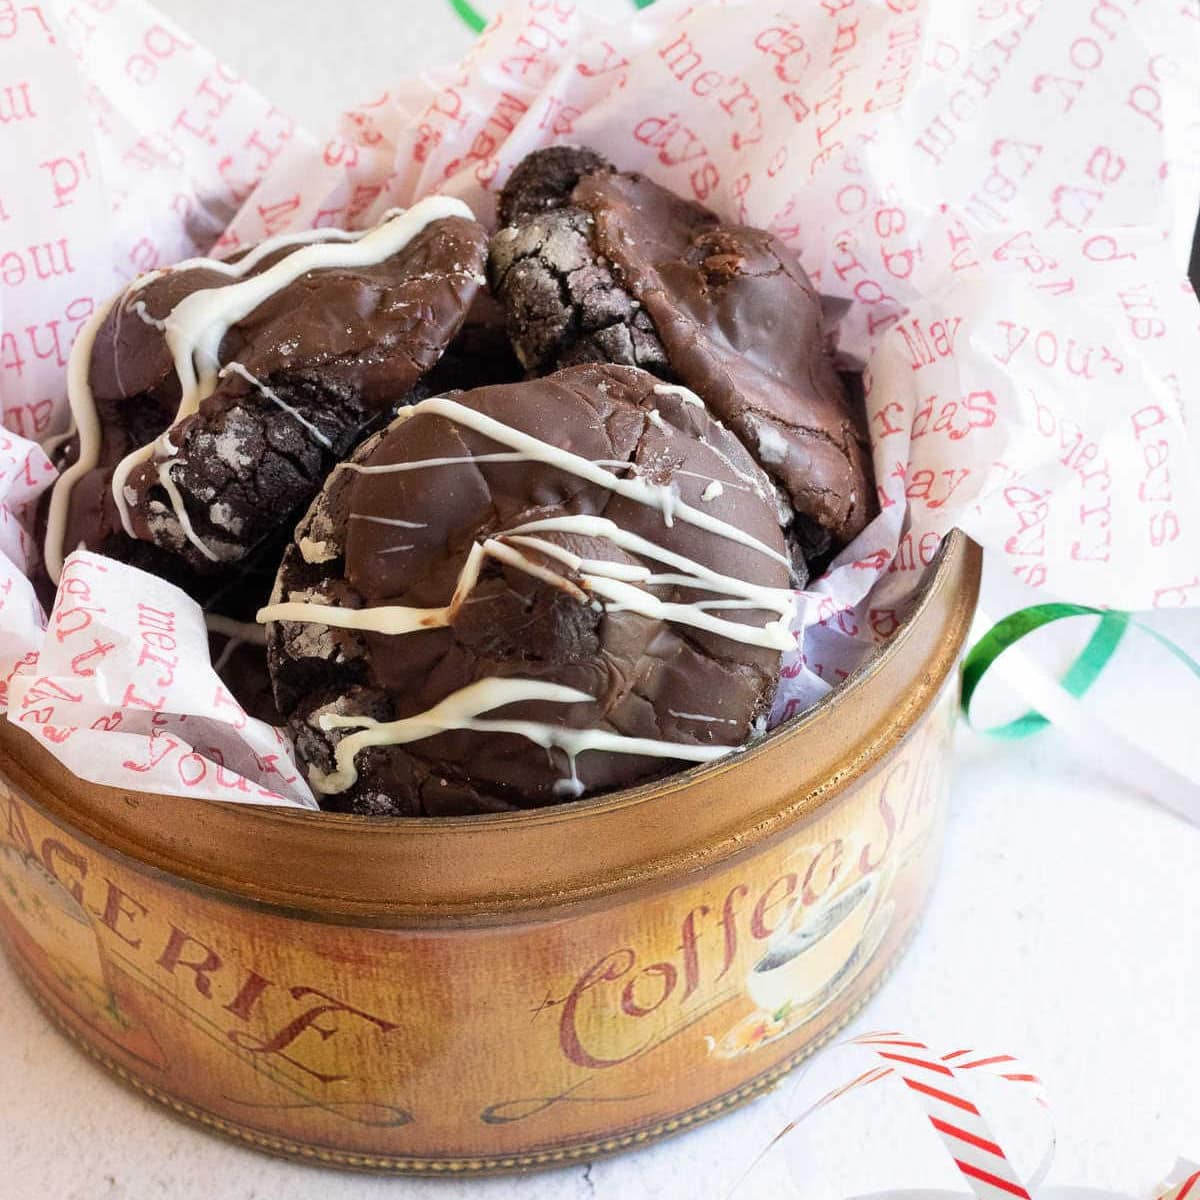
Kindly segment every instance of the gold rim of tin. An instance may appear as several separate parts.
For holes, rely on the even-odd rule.
[[[510,922],[522,913],[537,921],[560,916],[563,906],[594,905],[613,894],[654,889],[684,874],[705,870],[768,841],[836,799],[848,785],[876,767],[930,707],[955,665],[975,610],[983,552],[957,529],[948,536],[930,567],[913,609],[897,633],[830,696],[736,755],[622,792],[538,810],[457,818],[372,818],[213,802],[105,787],[80,780],[31,738],[7,721],[0,722],[0,764],[10,780],[49,816],[108,852],[117,852],[141,870],[149,869],[238,902],[312,920],[403,928]]]

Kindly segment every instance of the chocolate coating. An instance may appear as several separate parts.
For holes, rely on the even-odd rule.
[[[577,688],[595,699],[567,704],[524,699],[486,714],[694,746],[739,745],[767,713],[777,684],[780,653],[721,633],[591,601],[579,572],[537,548],[504,539],[526,522],[566,516],[604,516],[626,531],[738,580],[786,590],[788,574],[772,488],[739,441],[701,406],[638,369],[589,364],[525,383],[481,388],[451,397],[464,407],[599,464],[620,477],[641,476],[770,548],[768,552],[661,512],[550,462],[478,461],[390,472],[335,471],[299,526],[283,561],[273,599],[361,608],[396,605],[433,609],[448,605],[471,547],[497,538],[561,584],[491,556],[447,625],[402,634],[350,631],[315,622],[281,621],[269,625],[269,660],[280,710],[287,716],[302,763],[328,773],[339,733],[321,726],[324,714],[368,715],[383,722],[415,716],[481,679],[532,680]],[[471,813],[558,803],[569,767],[561,750],[547,750],[515,733],[459,729],[358,752],[354,785],[320,798],[326,807],[378,815]],[[508,448],[452,417],[417,406],[359,447],[351,462],[368,468],[502,452]],[[621,787],[680,768],[681,760],[589,750],[577,760],[578,779],[587,794]],[[586,559],[672,570],[578,527],[537,535]],[[677,604],[714,600],[713,594],[668,581],[643,585],[652,595]],[[747,608],[719,609],[738,624],[761,626],[764,613]]]
[[[274,393],[280,404],[240,373],[227,373],[194,414],[175,422],[181,389],[164,332],[157,327],[187,295],[230,284],[230,278],[204,266],[165,271],[121,297],[98,332],[92,355],[90,381],[103,434],[99,464],[72,489],[64,546],[81,544],[172,577],[186,586],[194,573],[211,573],[240,560],[264,537],[293,518],[319,487],[331,466],[373,425],[384,418],[437,361],[460,327],[481,283],[486,240],[481,226],[456,216],[430,222],[399,251],[375,265],[316,269],[281,288],[230,327],[217,353],[221,364],[237,363]],[[169,429],[170,460],[157,457],[132,470],[126,487],[135,539],[125,535],[111,492],[112,471],[117,462]],[[196,534],[216,558],[213,562],[188,539],[157,474],[161,461],[170,461],[170,475]],[[289,246],[267,256],[244,277],[259,275],[297,249]],[[75,461],[77,443],[67,445],[62,465]]]
[[[525,372],[515,353],[507,335],[503,310],[485,289],[477,292],[461,328],[436,364],[409,393],[412,402],[428,396],[493,384],[516,382],[524,378]]]
[[[545,371],[567,362],[601,360],[638,365],[687,385],[740,437],[763,468],[786,491],[800,526],[799,535],[813,558],[843,545],[862,529],[874,511],[867,441],[860,413],[847,402],[826,350],[819,297],[795,257],[779,239],[762,230],[722,223],[710,209],[680,198],[641,175],[617,172],[590,152],[560,147],[530,155],[516,170],[500,201],[500,212],[514,221],[493,238],[488,262],[493,289],[508,313],[509,329],[519,356],[531,371]]]

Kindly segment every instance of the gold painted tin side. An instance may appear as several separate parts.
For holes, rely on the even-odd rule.
[[[491,1172],[593,1157],[688,1127],[756,1093],[843,1023],[874,989],[914,926],[934,874],[941,833],[953,693],[949,691],[891,757],[830,805],[802,820],[782,840],[649,896],[633,896],[566,918],[529,916],[506,925],[408,931],[299,921],[189,889],[86,844],[8,789],[0,829],[0,923],[8,951],[57,1021],[121,1074],[172,1106],[263,1148],[340,1165],[401,1172]]]

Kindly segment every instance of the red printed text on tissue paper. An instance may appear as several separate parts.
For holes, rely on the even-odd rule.
[[[1112,545],[1111,472],[1109,459],[1100,453],[1100,444],[1086,437],[1082,427],[1072,418],[1056,411],[1035,394],[1033,398],[1037,430],[1045,437],[1056,442],[1061,454],[1058,461],[1073,472],[1084,494],[1078,512],[1080,536],[1071,546],[1070,554],[1073,561],[1110,562]]]
[[[37,115],[30,92],[30,84],[25,81],[7,85],[0,89],[0,126],[5,126],[17,122],[35,119]]]
[[[495,175],[499,165],[496,154],[502,144],[515,128],[517,123],[528,112],[528,105],[518,97],[508,92],[503,92],[483,122],[464,155],[448,162],[443,171],[444,178],[448,178],[475,163],[475,177],[481,186],[488,187]],[[572,109],[572,113],[578,114],[578,109]]]
[[[1002,77],[1006,68],[1021,44],[1024,34],[1036,17],[1036,10],[1027,15],[1022,25],[1011,29],[992,40],[974,55],[971,63],[962,74],[960,85],[948,94],[945,103],[928,123],[914,143],[914,148],[921,151],[940,166],[951,149],[958,141],[959,127],[969,129],[978,112],[981,102],[987,98]]]
[[[89,297],[78,297],[67,304],[62,317],[57,317],[36,325],[28,325],[21,332],[22,338],[15,331],[7,330],[0,334],[0,368],[6,371],[15,371],[18,377],[22,376],[26,362],[25,354],[29,353],[36,359],[50,362],[59,367],[66,367],[70,347],[78,331],[94,310],[94,301]]]
[[[557,97],[548,96],[538,123],[538,129],[548,131],[555,137],[567,136],[573,132],[575,122],[582,114],[582,110],[577,106],[567,104]]]
[[[61,155],[45,160],[38,164],[40,170],[46,172],[45,180],[53,197],[53,208],[67,208],[74,203],[76,192],[80,185],[91,176],[90,164],[86,150],[81,149],[66,155]]]
[[[951,441],[959,441],[971,434],[973,430],[991,428],[997,420],[997,399],[989,389],[969,392],[964,397],[947,399],[931,393],[914,411],[910,432],[910,441],[916,441],[931,435],[942,435]],[[875,414],[875,424],[881,427],[880,436],[884,437],[903,431],[891,418],[891,409],[900,414],[904,408],[897,402],[891,402]]]
[[[1029,326],[1009,320],[999,320],[995,323],[1004,340],[1003,350],[993,350],[993,359],[1007,367],[1019,353],[1025,359],[1032,358],[1044,368],[1062,370],[1073,377],[1092,380],[1102,371],[1115,376],[1123,374],[1124,366],[1123,361],[1105,345],[1082,345],[1073,338],[1060,340],[1059,335],[1050,329],[1033,330]]]
[[[1089,81],[1104,64],[1108,49],[1130,25],[1131,10],[1140,6],[1141,0],[1094,0],[1088,16],[1088,26],[1070,31],[1071,40],[1059,69],[1062,73],[1045,73],[1037,75],[1032,82],[1032,92],[1058,98],[1060,112],[1065,113],[1072,108]],[[1178,69],[1180,65],[1165,55],[1154,55],[1148,62],[1145,76],[1130,87],[1125,105],[1152,122],[1161,130],[1162,125],[1158,114],[1162,97],[1157,86]]]
[[[1006,209],[1021,193],[1021,182],[1036,166],[1044,149],[1041,144],[1001,137],[992,144],[990,154],[992,160],[987,174],[981,183],[964,202],[964,210],[984,226],[1005,224],[1008,219]]]
[[[787,84],[798,84],[803,82],[812,63],[812,55],[801,32],[805,24],[796,20],[785,20],[764,29],[756,34],[753,43],[756,50],[773,60],[773,73],[778,80]],[[798,121],[803,120],[810,110],[797,93],[789,92],[784,97],[784,101],[793,111]]]
[[[922,328],[920,319],[915,317],[910,320],[902,321],[897,325],[897,331],[903,339],[909,352],[912,371],[919,371],[923,366],[935,365],[939,360],[953,357],[955,340],[962,321],[960,316],[942,318],[930,322],[927,331]]]
[[[955,219],[946,226],[946,234],[951,256],[949,266],[952,273],[977,267],[979,264],[976,245],[974,240],[961,219]]]
[[[142,37],[140,50],[127,58],[124,67],[126,75],[137,85],[146,86],[154,83],[158,76],[160,64],[172,58],[181,51],[191,51],[195,45],[161,25],[153,25]]]
[[[945,506],[965,480],[973,473],[971,468],[963,467],[935,471],[926,467],[911,471],[905,491],[905,495],[908,500],[921,502],[925,508],[935,509]]]
[[[861,273],[863,277],[856,279],[852,286],[853,297],[866,308],[868,334],[873,335],[900,318],[907,311],[885,287],[867,273],[867,267],[853,249],[853,234],[847,231],[837,236],[835,255],[832,261],[833,269],[841,281],[846,282],[853,276]]]
[[[664,166],[671,167],[694,164],[688,175],[688,180],[696,200],[706,201],[720,182],[720,170],[711,159],[707,146],[697,135],[693,129],[681,120],[677,111],[654,114],[639,121],[632,131],[633,137],[640,143],[656,150],[659,162]]]
[[[229,709],[228,723],[233,728],[239,730],[245,728],[247,721],[246,713],[238,703],[222,685],[218,683],[214,695],[214,709],[219,710],[225,708]]]
[[[880,204],[873,213],[872,228],[879,241],[878,245],[883,265],[888,274],[894,278],[904,280],[912,275],[916,261],[923,258],[923,248],[920,242],[907,235],[908,221],[905,211],[899,204],[894,187],[889,187],[885,194],[885,203]]]
[[[256,207],[265,232],[269,237],[287,226],[293,213],[299,209],[301,202],[300,193],[296,193],[291,196],[269,204],[259,203]]]
[[[887,567],[887,573],[918,570],[932,563],[941,544],[941,536],[936,530],[928,530],[916,538],[911,530],[901,537],[895,553]]]
[[[843,3],[838,0],[837,6],[824,5],[830,16],[838,21],[827,66],[830,83],[812,107],[816,125],[815,135],[819,150],[810,161],[809,170],[810,176],[829,163],[837,152],[844,150],[846,145],[839,128],[843,118],[853,113],[853,106],[844,106],[844,81],[861,66],[854,58],[854,52],[858,47],[858,18],[848,19],[840,15],[854,5],[854,0]]]
[[[235,97],[236,80],[222,79],[219,71],[202,79],[193,92],[193,99],[177,112],[170,126],[172,130],[211,144],[216,144],[216,129],[213,123],[225,110]]]
[[[472,81],[468,73],[451,83],[443,86],[423,112],[417,126],[417,137],[411,152],[412,161],[425,162],[431,150],[441,143],[446,132],[455,133],[455,127],[462,128],[466,123],[464,92]]]
[[[539,88],[548,82],[558,65],[557,56],[569,43],[569,29],[576,10],[575,5],[558,0],[542,0],[529,5],[536,14],[529,17],[515,41],[513,52],[502,59],[499,66],[503,73],[527,86]]]
[[[23,249],[11,249],[0,255],[0,279],[6,286],[17,287],[29,280],[47,281],[58,276],[73,274],[75,269],[70,256],[69,238],[63,237],[56,240],[27,246]]]
[[[54,37],[40,5],[22,4],[19,8],[14,0],[0,0],[0,40],[7,40],[19,34],[30,34],[36,31],[49,43],[54,43]]]
[[[1173,491],[1170,467],[1171,449],[1169,441],[1161,435],[1169,429],[1167,412],[1160,406],[1152,403],[1136,411],[1131,417],[1134,434],[1142,454],[1143,475],[1137,490],[1139,502],[1151,510],[1148,520],[1148,534],[1151,547],[1157,548],[1176,540],[1180,533],[1180,520],[1173,506]]]
[[[186,160],[182,151],[174,141],[161,131],[151,131],[134,142],[122,157],[123,165],[149,174],[161,170],[164,166],[172,168],[183,168]]]
[[[1011,485],[1002,490],[1003,499],[1016,518],[1017,531],[1004,542],[1004,551],[1012,557],[1036,560],[1015,565],[1012,571],[1032,588],[1043,586],[1048,575],[1043,561],[1046,553],[1046,530],[1050,512],[1051,489],[1040,490],[1020,485]]]
[[[56,702],[79,703],[82,699],[82,694],[68,689],[60,682],[48,676],[42,676],[35,680],[25,691],[21,699],[21,711],[17,719],[20,723],[40,726],[40,733],[50,741],[62,744],[74,731],[75,727],[58,725],[55,721],[57,707]]]
[[[1200,575],[1196,575],[1189,581],[1155,589],[1152,601],[1152,608],[1165,608],[1184,607],[1195,603],[1200,596]]]
[[[48,397],[18,405],[10,405],[4,412],[4,426],[20,436],[36,440],[48,431],[57,403]],[[28,454],[22,472],[28,481],[32,483],[32,463]],[[0,366],[8,365],[1,357]]]
[[[723,115],[719,120],[728,128],[728,144],[735,151],[760,142],[763,136],[762,110],[759,100],[747,81],[734,74],[729,75],[705,65],[705,60],[687,33],[683,32],[657,51],[657,55],[675,80],[684,85],[691,97],[705,101]]]
[[[140,602],[136,606],[136,630],[141,645],[136,665],[140,674],[126,685],[121,702],[123,706],[135,706],[158,712],[166,707],[168,691],[174,682],[179,656],[174,653],[178,644],[175,634],[176,626],[176,614],[171,610],[162,609]]]
[[[1126,170],[1126,160],[1112,147],[1102,145],[1094,148],[1088,156],[1083,172],[1087,182],[1075,184],[1062,183],[1053,188],[1050,197],[1054,213],[1045,225],[1046,229],[1062,226],[1076,233],[1091,224],[1097,210],[1107,193],[1109,186],[1119,181]]]
[[[51,616],[51,625],[56,641],[60,644],[85,632],[91,625],[94,619],[107,611],[104,606],[97,603],[93,591],[93,576],[107,574],[108,569],[100,560],[79,557],[71,559],[63,570],[60,580],[58,598]]]
[[[1158,306],[1149,284],[1143,283],[1128,288],[1118,293],[1118,298],[1126,315],[1130,331],[1136,339],[1144,341],[1164,337],[1167,331],[1165,323],[1157,311]]]
[[[1164,128],[1161,112],[1162,100],[1160,85],[1177,76],[1181,69],[1180,63],[1166,55],[1158,54],[1148,60],[1144,76],[1130,87],[1126,100],[1126,107],[1148,121],[1160,131]]]
[[[1033,399],[1037,431],[1044,437],[1057,441],[1061,455],[1057,461],[1073,471],[1083,488],[1095,492],[1107,492],[1112,484],[1108,456],[1101,456],[1099,444],[1086,437],[1082,428],[1076,421],[1055,411],[1035,393]]]
[[[251,160],[247,172],[247,179],[253,179],[265,172],[292,138],[295,130],[294,121],[285,113],[273,107],[266,114],[263,127],[255,127],[242,142],[242,149]]]
[[[608,41],[604,39],[598,39],[581,47],[581,56],[575,67],[577,73],[586,78],[592,78],[622,70],[629,66],[629,60]],[[614,91],[624,89],[627,77],[623,74],[614,84]]]
[[[919,58],[922,40],[922,27],[919,20],[914,19],[909,23],[888,30],[887,51],[880,75],[875,82],[873,95],[863,104],[865,112],[884,111],[897,107],[902,103],[906,93],[909,79]]]

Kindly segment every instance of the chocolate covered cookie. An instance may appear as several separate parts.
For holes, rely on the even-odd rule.
[[[469,813],[544,805],[630,784],[728,753],[765,721],[776,688],[781,652],[793,645],[788,561],[771,484],[742,445],[691,392],[636,369],[587,364],[534,380],[427,399],[405,409],[330,476],[286,551],[272,602],[259,616],[269,623],[269,660],[277,697],[314,790],[325,808],[381,815]]]
[[[861,414],[848,403],[826,349],[819,296],[795,257],[779,239],[760,229],[722,223],[709,209],[678,197],[640,174],[619,173],[590,150],[556,147],[532,153],[516,168],[501,195],[498,211],[505,225],[492,240],[488,265],[493,291],[506,309],[510,337],[526,369],[537,374],[582,361],[604,361],[639,366],[687,386],[738,436],[787,497],[795,514],[796,534],[809,559],[823,560],[861,530],[873,512],[867,440]]]
[[[142,276],[95,314],[77,338],[70,365],[69,394],[76,435],[64,445],[61,476],[49,495],[43,518],[46,569],[56,580],[65,553],[81,544],[182,581],[235,563],[310,500],[332,465],[372,426],[388,414],[435,364],[458,330],[483,281],[486,236],[462,202],[434,196],[362,233],[325,229],[275,237],[226,262],[200,258]]]

